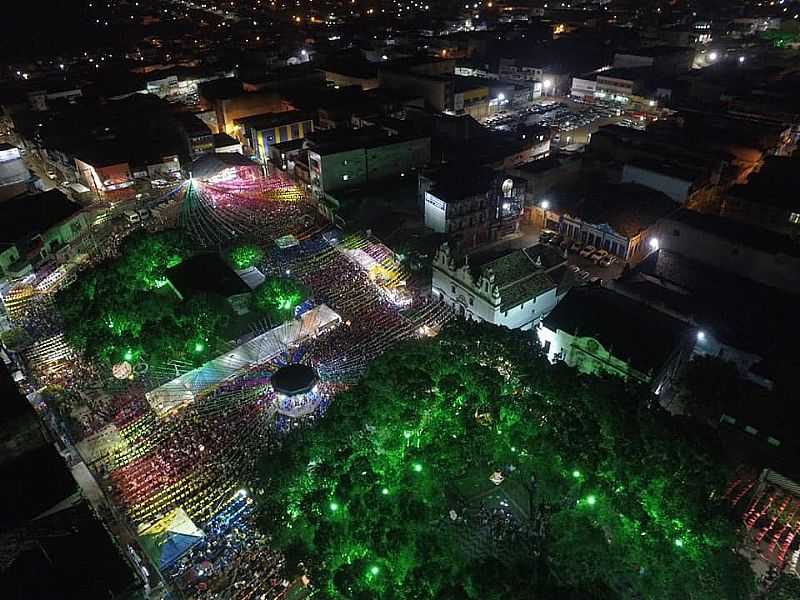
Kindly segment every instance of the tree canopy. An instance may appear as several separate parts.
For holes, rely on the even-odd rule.
[[[337,397],[324,418],[312,428],[293,432],[280,449],[270,451],[261,459],[256,487],[261,525],[293,565],[302,560],[325,598],[611,598],[634,592],[647,600],[747,598],[755,583],[747,562],[733,551],[736,529],[710,495],[725,483],[728,473],[703,429],[649,407],[648,391],[617,381],[580,375],[566,367],[549,365],[530,334],[487,326],[462,322],[434,338],[407,342],[374,361],[361,384]],[[468,518],[492,491],[502,494],[521,524],[537,533],[521,541],[485,540]],[[488,478],[499,470],[506,478],[497,489]]]
[[[291,278],[273,277],[267,277],[254,291],[252,298],[253,307],[257,310],[266,314],[271,320],[282,321],[293,317],[296,309],[308,296],[308,291],[297,281]]]
[[[236,269],[246,269],[254,266],[261,262],[264,256],[263,250],[255,244],[242,244],[232,248],[228,253],[230,259]]]
[[[93,358],[113,362],[142,358],[155,363],[176,359],[198,360],[209,356],[222,345],[222,334],[232,312],[223,298],[210,295],[196,295],[181,303],[165,286],[167,269],[179,263],[189,255],[176,232],[168,231],[156,234],[140,233],[130,236],[122,245],[119,255],[81,274],[77,281],[57,294],[56,304],[64,321],[66,338],[75,346]]]

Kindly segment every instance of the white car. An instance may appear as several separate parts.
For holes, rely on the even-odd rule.
[[[593,254],[596,250],[595,246],[589,245],[583,248],[580,252],[580,256],[587,258]]]

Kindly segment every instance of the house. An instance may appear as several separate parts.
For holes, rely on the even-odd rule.
[[[695,339],[695,330],[687,323],[604,287],[574,287],[542,321],[537,329],[537,336],[550,362],[561,361],[583,373],[600,375],[606,374],[650,385],[655,390],[659,390],[665,381],[673,379],[690,358]]]
[[[531,329],[558,304],[568,290],[566,259],[557,249],[544,245],[535,245],[527,248],[503,252],[467,255],[461,258],[452,253],[446,242],[437,251],[433,263],[432,292],[463,317],[516,329]]]
[[[39,263],[50,258],[60,261],[70,258],[92,243],[87,216],[80,205],[74,202],[56,188],[49,191],[30,195],[21,195],[0,204],[0,273],[3,277],[16,278],[30,274]]]
[[[679,205],[664,194],[641,185],[631,183],[621,184],[609,184],[600,182],[554,188],[548,193],[547,200],[540,201],[540,208],[544,211],[546,223],[557,228],[564,237],[604,250],[625,261],[637,261],[652,250],[651,239],[657,237],[656,227],[660,220],[678,209]]]

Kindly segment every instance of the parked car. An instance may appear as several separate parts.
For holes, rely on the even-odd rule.
[[[577,274],[582,269],[576,265],[568,265],[567,269],[571,272]]]
[[[544,229],[539,235],[539,243],[549,243],[552,239],[556,237],[557,233],[556,231]]]
[[[590,257],[590,258],[593,262],[597,263],[603,258],[608,255],[607,251],[603,249],[602,249],[595,251]]]
[[[575,275],[576,279],[580,282],[585,282],[590,276],[589,272],[583,270],[579,270]]]
[[[141,216],[138,212],[134,211],[124,211],[124,216],[129,224],[133,224],[141,222]]]
[[[591,285],[602,285],[602,280],[599,276],[595,276],[590,278],[588,283]]]
[[[575,240],[572,244],[568,249],[570,251],[574,253],[579,253],[584,244],[583,242]]]
[[[586,245],[580,252],[580,256],[587,258],[591,256],[596,250],[595,246],[590,245]]]
[[[55,171],[51,170],[48,170],[46,173],[47,177],[51,179],[56,179],[57,175]]]
[[[617,260],[615,256],[608,254],[608,255],[604,257],[599,260],[598,264],[603,267],[609,267],[614,264]]]

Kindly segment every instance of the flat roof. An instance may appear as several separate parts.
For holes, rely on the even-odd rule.
[[[48,191],[31,195],[21,195],[0,203],[0,248],[7,248],[29,239],[34,236],[45,232],[78,213],[82,210],[82,206],[74,202],[59,190],[55,188]]]
[[[658,370],[687,336],[690,329],[687,323],[671,317],[647,305],[606,288],[597,286],[573,287],[567,294],[544,319],[544,325],[553,331],[560,330],[575,336],[593,338],[614,356],[628,362],[633,368],[645,373]]]
[[[670,219],[690,227],[727,240],[735,244],[760,250],[772,254],[780,254],[800,258],[800,245],[789,236],[729,218],[719,216],[700,213],[686,209],[681,209],[670,215]]]
[[[169,269],[166,274],[167,278],[184,299],[198,293],[206,293],[215,294],[225,297],[248,293],[251,291],[249,287],[233,269],[216,253],[202,253],[194,256]]]
[[[258,130],[267,129],[300,122],[312,119],[308,114],[302,111],[292,110],[290,111],[265,113],[235,120],[234,122],[241,125]]]
[[[734,186],[727,192],[731,196],[743,199],[753,203],[762,204],[800,212],[800,200],[797,195],[797,191],[800,187],[800,159],[791,157],[778,157],[772,156],[767,159],[760,170],[750,175],[748,183]]]

